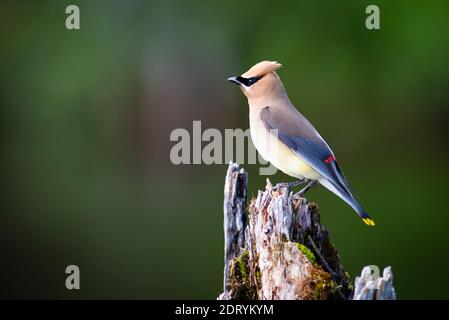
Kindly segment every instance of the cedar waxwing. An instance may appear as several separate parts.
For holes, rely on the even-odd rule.
[[[272,61],[264,61],[255,65],[242,75],[226,79],[238,85],[248,99],[250,118],[250,127],[251,137],[256,148],[265,160],[269,161],[282,172],[301,180],[286,185],[294,186],[303,183],[307,183],[306,187],[296,194],[302,195],[318,182],[326,188],[338,196],[351,206],[368,226],[375,226],[374,222],[368,215],[352,194],[348,183],[342,172],[332,151],[328,145],[313,126],[293,105],[286,94],[283,84],[275,71],[282,65]]]

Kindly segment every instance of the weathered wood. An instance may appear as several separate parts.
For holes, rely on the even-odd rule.
[[[396,300],[396,294],[395,290],[393,286],[393,276],[392,272],[391,267],[386,267],[383,271],[383,276],[378,278],[376,274],[373,274],[373,272],[377,267],[373,270],[373,266],[367,266],[363,268],[360,277],[356,277],[355,282],[354,296],[354,300]]]
[[[224,195],[224,223],[225,245],[225,250],[224,285],[224,292],[227,291],[226,287],[227,287],[229,271],[232,259],[240,254],[240,250],[244,247],[245,237],[245,231],[247,219],[245,211],[247,200],[247,173],[238,164],[230,162],[228,169],[225,182]]]
[[[309,202],[304,198],[295,199],[288,186],[273,190],[268,180],[266,191],[259,191],[256,199],[252,199],[246,212],[247,174],[238,164],[230,163],[226,177],[224,210],[225,250],[224,291],[217,299],[352,299],[353,291],[348,275],[341,264],[338,252],[330,241],[328,230],[321,224],[317,205]],[[391,270],[387,268],[383,278],[379,278],[377,287],[370,291],[368,275],[362,272],[362,277],[356,279],[356,298],[389,299],[395,298]]]

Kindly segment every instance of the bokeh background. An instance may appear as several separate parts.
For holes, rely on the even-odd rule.
[[[192,120],[201,120],[203,128],[248,128],[248,108],[239,89],[224,80],[229,76],[241,73],[260,60],[271,59],[284,63],[279,73],[293,102],[312,121],[336,152],[342,167],[361,200],[376,221],[376,228],[367,228],[345,203],[318,186],[307,197],[319,204],[322,219],[341,255],[343,263],[354,279],[364,265],[393,266],[398,298],[449,298],[449,249],[448,181],[449,51],[449,2],[443,1],[234,1],[42,1],[2,1],[0,5],[0,75],[2,196],[0,231],[0,298],[215,298],[221,291],[223,264],[222,206],[224,177],[228,165],[173,165],[170,161],[170,132],[177,127],[192,130]],[[65,29],[65,7],[70,4],[80,5],[82,29],[73,32]],[[81,291],[65,290],[65,266],[76,263],[81,269]],[[381,12],[381,31],[368,31],[365,27],[365,7],[377,3]],[[259,165],[247,165],[251,195],[264,186],[265,177],[258,175]],[[280,173],[270,179],[275,182],[292,180]]]

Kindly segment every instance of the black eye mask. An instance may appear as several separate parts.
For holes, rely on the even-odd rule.
[[[249,78],[246,78],[239,76],[235,78],[237,79],[236,80],[247,87],[249,87],[254,84],[263,77],[259,76],[257,76]]]

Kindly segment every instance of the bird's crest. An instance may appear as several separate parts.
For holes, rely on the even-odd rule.
[[[275,61],[263,61],[258,63],[252,67],[246,72],[241,76],[244,77],[248,77],[246,78],[257,76],[263,76],[278,69],[282,66],[281,64]]]

